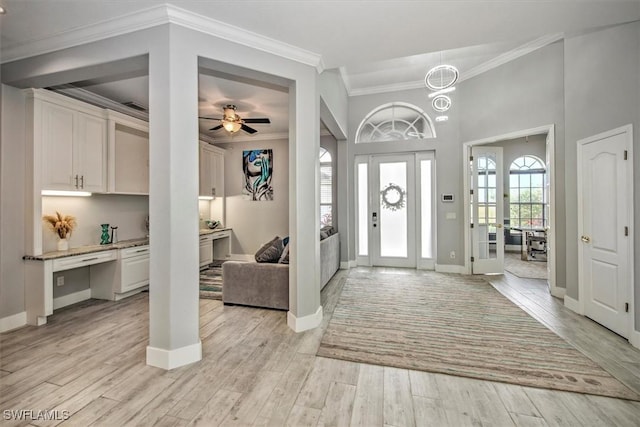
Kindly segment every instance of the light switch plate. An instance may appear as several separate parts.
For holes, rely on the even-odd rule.
[[[447,212],[446,215],[446,219],[456,219],[457,217],[456,213],[454,212]]]

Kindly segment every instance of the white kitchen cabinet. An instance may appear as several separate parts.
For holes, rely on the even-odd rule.
[[[149,191],[149,138],[148,123],[113,111],[107,111],[108,120],[109,158],[108,166],[109,170],[108,192],[122,194],[138,194],[147,195]]]
[[[200,267],[202,267],[211,264],[213,261],[213,236],[209,234],[210,235],[206,235],[200,236],[199,249],[199,263]]]
[[[207,197],[224,197],[224,150],[218,148],[204,142],[200,142],[200,149],[199,163],[200,167],[200,186],[199,195]]]
[[[34,144],[39,144],[41,155],[42,174],[41,189],[52,190],[80,190],[94,192],[106,192],[107,131],[106,121],[101,110],[91,106],[81,107],[74,103],[67,107],[65,98],[54,94],[47,94],[47,98],[61,102],[57,103],[36,98],[34,102],[37,113],[34,118]]]
[[[149,285],[149,262],[150,258],[149,251],[149,245],[142,246],[120,250],[120,276],[119,287],[116,287],[115,292],[121,294]]]

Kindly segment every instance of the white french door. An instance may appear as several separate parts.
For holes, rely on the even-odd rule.
[[[471,211],[472,269],[473,274],[503,273],[504,263],[504,227],[503,178],[502,147],[474,146],[471,150],[471,185],[472,195],[470,199],[471,205]]]
[[[368,156],[361,156],[356,159],[356,174],[358,249],[358,263],[362,265],[419,268],[433,268],[434,264],[433,248],[435,235],[434,227],[435,221],[433,193],[434,162],[432,153],[411,153]]]
[[[632,245],[631,222],[632,198],[631,161],[631,126],[579,141],[578,208],[579,219],[578,228],[580,239],[579,244],[579,297],[584,307],[584,314],[604,326],[625,337],[629,337],[630,314],[629,310],[632,303]]]

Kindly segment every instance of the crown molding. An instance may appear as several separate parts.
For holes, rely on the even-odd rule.
[[[347,72],[346,67],[342,66],[341,65],[338,69],[344,85],[348,95],[351,96],[352,89],[351,86],[351,82],[349,76]]]
[[[349,93],[349,96],[358,96],[376,94],[392,92],[396,92],[406,90],[412,90],[416,89],[425,88],[424,81],[416,81],[396,83],[386,85],[372,86],[369,87],[352,89]]]
[[[563,32],[543,36],[515,48],[460,74],[458,83],[474,77],[517,59],[564,38]],[[340,72],[345,83],[349,96],[358,96],[418,89],[425,88],[424,80],[397,83],[386,85],[374,86],[362,88],[352,88],[350,84],[348,86],[349,78],[346,69],[341,67]]]
[[[272,54],[297,62],[315,67],[319,73],[323,71],[324,65],[321,55],[211,18],[168,4],[152,7],[118,17],[79,27],[52,35],[45,38],[29,40],[12,45],[3,45],[0,63],[7,63],[30,57],[105,39],[169,23],[174,24]]]
[[[272,133],[248,135],[249,134],[241,135],[236,134],[232,136],[227,136],[218,138],[214,137],[208,137],[208,141],[211,141],[211,143],[218,144],[240,142],[262,141],[273,140],[288,140],[289,136],[288,132],[281,132],[279,133]]]
[[[148,112],[141,111],[134,109],[105,97],[72,85],[64,84],[66,85],[55,86],[50,89],[56,92],[84,102],[121,113],[148,122],[149,120],[149,116]]]
[[[324,67],[321,55],[256,33],[248,30],[244,29],[168,4],[166,7],[168,14],[169,22],[200,32],[279,56],[297,62],[315,67],[319,73],[323,71]]]
[[[498,67],[542,48],[564,38],[564,33],[555,33],[540,37],[515,48],[496,57],[467,71],[460,74],[459,82],[466,80]]]

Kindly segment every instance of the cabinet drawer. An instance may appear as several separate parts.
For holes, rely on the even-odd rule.
[[[216,232],[212,234],[212,237],[215,241],[215,239],[219,239],[223,238],[230,237],[230,230],[226,230],[224,231]]]
[[[123,249],[120,250],[120,255],[121,259],[130,258],[128,257],[143,255],[148,255],[149,253],[149,245],[142,245],[144,246],[140,246]]]
[[[115,260],[117,259],[117,251],[113,250],[98,252],[57,259],[53,261],[53,270],[54,272],[92,265]]]
[[[123,293],[149,284],[149,255],[141,255],[127,258],[121,260],[121,284],[119,292]]]

